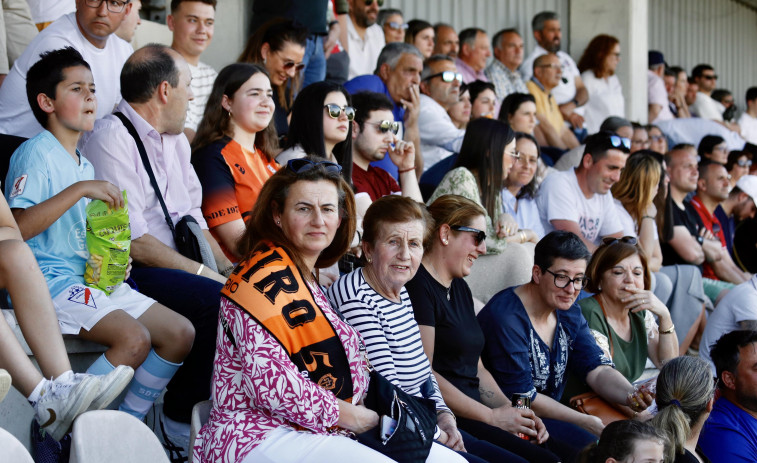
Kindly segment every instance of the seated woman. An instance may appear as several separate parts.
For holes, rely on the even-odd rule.
[[[620,46],[618,38],[605,34],[601,34],[596,36],[590,41],[578,63],[578,68],[581,73],[581,77],[589,94],[589,101],[583,106],[584,126],[590,134],[598,132],[601,124],[608,117],[612,116],[625,117],[624,98],[620,82],[615,72],[620,59]]]
[[[487,118],[496,118],[495,110],[497,103],[497,99],[494,84],[487,82],[476,80],[467,85],[470,93],[470,98],[472,106],[471,117],[472,119],[484,117]]]
[[[244,50],[237,61],[241,63],[254,63],[266,67],[274,91],[273,100],[275,107],[273,118],[278,136],[285,140],[289,127],[289,119],[295,97],[300,89],[301,72],[304,67],[303,59],[307,40],[309,34],[307,28],[289,19],[274,18],[263,25],[250,37]]]
[[[657,125],[648,124],[646,127],[647,132],[649,137],[650,147],[649,149],[660,154],[664,154],[668,152],[668,146],[667,139],[665,135],[661,129]]]
[[[470,93],[466,84],[462,84],[460,87],[460,92],[459,101],[451,106],[447,111],[454,125],[460,129],[465,129],[471,118],[471,98]]]
[[[726,164],[726,168],[730,176],[730,181],[731,189],[735,186],[737,181],[743,176],[749,174],[752,163],[752,156],[750,152],[735,150],[728,153],[728,161]]]
[[[518,154],[515,148],[515,135],[508,125],[498,120],[480,118],[471,121],[466,130],[460,152],[453,169],[446,174],[427,203],[432,203],[436,198],[448,194],[456,194],[472,200],[486,209],[487,253],[498,254],[503,251],[508,241],[521,241],[518,231],[519,227],[511,215],[503,213],[500,194],[501,186]]]
[[[378,414],[359,405],[368,385],[367,366],[362,355],[360,336],[334,312],[320,288],[313,272],[316,267],[332,265],[347,249],[355,230],[354,198],[349,187],[341,177],[339,165],[314,158],[292,160],[268,180],[261,191],[239,248],[245,257],[223,289],[213,379],[213,405],[209,420],[198,433],[194,448],[194,460],[201,462],[229,461],[240,462],[275,461],[279,462],[326,461],[334,455],[349,455],[357,461],[388,462],[387,458],[351,439],[352,432],[363,432],[379,424]],[[282,308],[295,300],[314,317],[311,323],[292,324],[288,313],[282,313]],[[316,349],[330,360],[311,369],[301,358]],[[321,385],[318,380],[325,375],[332,375],[334,383]],[[262,282],[266,291],[254,289]]]
[[[598,437],[603,429],[602,421],[594,416],[583,414],[560,403],[569,370],[610,403],[630,406],[635,412],[641,412],[652,403],[653,397],[644,391],[635,389],[623,375],[612,367],[612,361],[597,345],[575,299],[586,284],[586,268],[590,253],[579,237],[569,232],[555,231],[546,235],[536,246],[531,281],[524,285],[504,290],[493,297],[477,316],[485,338],[483,362],[505,394],[523,394],[530,398],[532,409],[543,421],[550,435],[573,445],[576,452]]]
[[[408,22],[408,28],[405,34],[404,42],[413,45],[420,51],[424,58],[424,60],[428,58],[433,54],[435,35],[433,26],[427,21],[419,19],[413,19]]]
[[[425,251],[421,265],[413,278],[406,286],[420,330],[421,339],[444,400],[456,416],[459,428],[477,437],[496,444],[530,461],[536,462],[559,461],[557,457],[541,446],[532,445],[529,440],[539,444],[546,443],[546,447],[567,460],[571,456],[562,454],[563,446],[548,437],[542,422],[530,409],[514,409],[481,361],[484,338],[476,318],[471,290],[463,278],[469,274],[476,259],[485,253],[485,211],[475,202],[457,195],[445,195],[435,200],[428,208],[435,224],[424,246]],[[525,440],[517,435],[526,435]]]
[[[532,94],[514,93],[509,95],[504,99],[500,108],[498,119],[510,125],[513,131],[523,133],[534,136],[536,143],[540,150],[540,154],[535,177],[537,187],[541,182],[553,169],[545,164],[545,160],[551,164],[554,162],[551,157],[541,152],[541,146],[544,146],[545,140],[540,141],[534,130],[537,122],[535,100]]]
[[[634,237],[627,236],[620,239],[608,238],[595,250],[586,272],[588,279],[586,290],[595,294],[578,302],[582,312],[599,346],[611,357],[616,369],[631,383],[635,382],[644,371],[648,356],[657,368],[678,355],[678,341],[668,308],[650,291],[651,274],[646,264],[646,257]],[[563,397],[564,401],[589,390],[588,386],[579,380],[567,386]]]
[[[225,67],[217,76],[207,103],[204,115],[192,144],[192,162],[201,184],[203,194],[202,211],[210,230],[231,262],[237,262],[243,257],[238,248],[238,242],[245,229],[245,224],[265,181],[278,170],[278,165],[272,157],[278,150],[276,132],[272,123],[273,107],[271,83],[264,68],[253,64],[237,63]]]
[[[707,362],[700,358],[688,356],[684,356],[673,359],[663,366],[657,378],[656,397],[658,412],[651,422],[654,427],[668,436],[670,443],[666,456],[666,461],[677,463],[709,463],[710,461],[702,452],[697,443],[702,429],[713,407],[715,388],[710,368]]]
[[[579,462],[584,463],[608,463],[629,462],[661,463],[665,462],[667,440],[662,432],[648,423],[635,420],[623,420],[611,423],[603,430],[599,440],[593,443],[582,452]]]
[[[406,31],[408,26],[404,21],[403,15],[401,10],[392,8],[382,8],[379,12],[377,22],[382,28],[384,33],[385,43],[400,42],[404,42]]]
[[[501,195],[504,212],[513,216],[520,227],[519,234],[523,242],[529,241],[535,243],[545,235],[544,230],[535,201],[537,185],[535,176],[540,156],[540,151],[536,141],[532,135],[520,132],[515,132],[516,146],[519,156],[505,180]]]

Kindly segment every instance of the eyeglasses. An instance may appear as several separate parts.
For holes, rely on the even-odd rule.
[[[398,134],[399,130],[399,122],[386,120],[383,120],[379,122],[372,122],[366,121],[363,123],[373,125],[383,134],[387,133],[389,131],[396,135]]]
[[[718,78],[719,77],[715,74],[711,75],[702,75],[701,77],[708,80],[717,80]]]
[[[631,245],[636,245],[638,241],[636,237],[630,236],[625,236],[621,238],[606,237],[601,240],[604,245],[610,246],[618,242],[625,243]]]
[[[538,157],[533,157],[525,155],[522,154],[524,153],[519,153],[520,155],[517,159],[519,160],[518,161],[525,165],[536,165],[538,162]]]
[[[355,108],[350,106],[341,107],[335,104],[327,104],[323,107],[327,109],[330,118],[337,119],[342,115],[343,111],[349,121],[353,121],[355,116]]]
[[[399,30],[407,30],[409,26],[407,23],[399,23],[395,21],[391,21],[386,24],[392,29]]]
[[[549,270],[544,270],[549,274],[553,275],[554,279],[554,283],[557,288],[563,289],[572,283],[575,290],[579,291],[584,288],[588,281],[588,277],[584,276],[579,276],[573,279],[571,279],[568,275],[560,274],[555,273]]]
[[[374,2],[374,0],[365,0],[365,6],[371,6]],[[383,7],[384,3],[384,0],[375,0],[377,3],[379,7]]]
[[[519,151],[515,150],[514,151],[510,153],[506,153],[508,154],[512,157],[516,159],[520,159],[521,154]]]
[[[650,135],[649,138],[650,141],[659,142],[657,141],[662,141],[665,137],[661,135]]]
[[[616,135],[611,135],[609,138],[611,145],[615,148],[619,148],[622,146],[629,150],[631,146],[631,140],[627,138]]]
[[[94,8],[99,8],[104,1],[105,1],[108,11],[112,13],[120,13],[124,11],[125,7],[129,2],[120,0],[85,0],[85,4],[89,7]]]
[[[457,73],[453,71],[442,71],[444,72],[437,73],[429,76],[422,80],[426,81],[430,80],[436,77],[441,77],[443,81],[448,83],[454,81],[452,80],[456,80],[462,84],[463,77],[461,73]]]
[[[752,165],[752,161],[747,159],[739,159],[736,164],[741,167],[749,167]]]
[[[290,159],[286,164],[287,169],[297,174],[304,173],[322,165],[325,171],[331,173],[340,173],[342,169],[342,166],[333,162],[327,161],[321,161],[315,162],[305,158]]]
[[[483,231],[478,229],[465,226],[454,225],[450,227],[451,229],[457,231],[469,232],[475,234],[474,239],[476,246],[480,245],[486,238],[486,233]]]

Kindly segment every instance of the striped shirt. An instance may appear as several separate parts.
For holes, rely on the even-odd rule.
[[[429,388],[427,382],[433,386],[433,391],[427,391],[428,398],[435,401],[437,410],[449,410],[443,400],[437,383],[431,372],[430,362],[423,349],[419,328],[416,322],[408,293],[404,287],[401,292],[401,302],[397,303],[386,299],[374,290],[365,280],[362,269],[358,269],[343,276],[330,287],[327,294],[332,304],[361,335],[366,345],[367,356],[374,368],[388,380],[409,394],[420,397],[424,396],[423,391]]]
[[[185,128],[196,132],[199,124],[203,116],[206,104],[210,95],[214,82],[218,74],[212,67],[204,63],[199,62],[198,66],[189,65],[191,76],[191,89],[195,98],[189,102],[185,124]]]

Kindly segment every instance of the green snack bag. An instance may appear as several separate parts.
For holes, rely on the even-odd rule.
[[[93,200],[86,207],[87,222],[86,231],[86,242],[90,256],[86,264],[84,278],[87,285],[98,288],[108,294],[114,291],[124,280],[129,259],[131,236],[126,194],[123,190],[124,207],[120,209],[112,209],[106,202],[99,200]]]

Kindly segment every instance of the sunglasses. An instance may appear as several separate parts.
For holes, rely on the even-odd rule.
[[[349,121],[353,121],[355,117],[355,108],[350,106],[341,107],[335,104],[327,104],[323,107],[327,109],[330,118],[337,119],[342,115],[343,111]]]
[[[621,238],[606,237],[601,240],[604,245],[611,246],[618,242],[625,243],[631,245],[636,245],[638,241],[636,237],[630,236],[625,236]]]
[[[292,159],[287,162],[286,168],[296,174],[304,173],[320,166],[322,166],[325,171],[329,173],[340,173],[342,169],[341,165],[328,161],[321,161],[315,162],[305,158],[300,158],[298,159]]]
[[[622,146],[629,150],[631,146],[631,140],[627,138],[615,135],[611,135],[609,138],[611,145],[615,148],[619,148]]]
[[[752,165],[752,161],[747,159],[746,160],[742,159],[737,161],[737,165],[741,167],[748,167]]]
[[[367,124],[374,125],[380,133],[384,134],[390,131],[395,135],[397,135],[399,131],[399,122],[391,121],[387,120],[383,120],[379,122],[372,122],[366,121],[363,123]]]
[[[303,63],[295,63],[294,61],[288,60],[290,61],[284,61],[282,65],[282,68],[286,71],[290,71],[293,67],[297,73],[301,71],[305,68],[305,64]]]
[[[448,83],[456,80],[460,83],[462,83],[463,79],[462,73],[457,73],[453,71],[442,71],[444,72],[437,73],[429,76],[422,80],[426,81],[430,80],[436,77],[441,77],[443,81]]]
[[[717,80],[718,78],[719,77],[715,74],[711,75],[702,75],[701,77],[708,80]]]
[[[392,29],[397,30],[407,30],[409,26],[407,23],[399,23],[395,21],[391,21],[386,24]]]
[[[474,241],[477,246],[481,244],[486,238],[486,233],[483,231],[478,229],[465,226],[453,225],[455,226],[450,226],[451,229],[457,231],[469,232],[474,234]]]
[[[374,0],[365,0],[365,6],[371,6],[374,2]],[[383,7],[384,3],[384,0],[375,0],[379,7]]]

